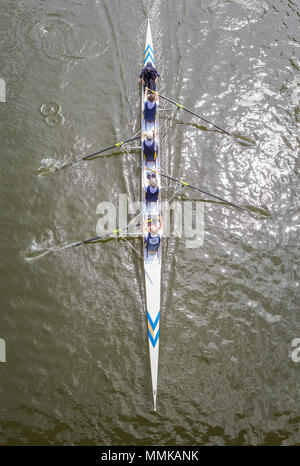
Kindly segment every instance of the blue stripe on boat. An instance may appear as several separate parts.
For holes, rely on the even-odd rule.
[[[148,311],[147,312],[147,317],[150,324],[153,330],[154,331],[160,318],[160,311],[159,311],[155,321],[153,324],[153,322]]]
[[[155,63],[155,61],[152,55],[151,56],[149,51],[148,53],[144,60],[144,65],[148,60],[149,57],[153,63],[154,65]]]
[[[151,341],[153,348],[154,348],[158,340],[159,336],[159,328],[157,333],[155,338],[154,340],[151,334],[149,328],[148,330],[148,336],[150,341]]]

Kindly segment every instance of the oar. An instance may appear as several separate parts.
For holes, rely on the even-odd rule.
[[[226,200],[227,199],[225,199],[201,189],[190,184],[185,181],[174,178],[159,171],[148,167],[144,167],[145,170],[149,170],[160,175],[165,178],[169,179],[181,185],[197,191],[207,195],[208,196],[216,199],[239,209],[245,209],[245,207]]]
[[[135,140],[140,139],[141,135],[130,138],[124,141],[122,141],[96,152],[86,156],[80,158],[72,162],[67,163],[58,167],[52,168],[51,170],[49,169],[44,169],[40,170],[40,174],[43,175],[49,173],[77,164],[81,162],[89,159],[95,156],[115,148],[120,147],[130,142]]]
[[[176,102],[165,96],[152,90],[149,90],[149,92],[154,93],[158,95],[163,99],[184,110],[202,120],[221,131],[222,132],[231,137],[237,142],[241,144],[248,145],[254,145],[254,143],[245,139],[241,137],[236,136],[233,134],[213,123],[209,121],[205,118],[197,114],[191,110],[185,107],[181,104]]]
[[[74,243],[63,248],[63,249],[67,248],[71,248],[90,243],[92,243],[96,242],[100,240],[106,239],[112,236],[113,235],[119,234],[123,232],[127,231],[131,229],[137,228],[141,225],[140,221],[138,224],[133,225],[129,225],[123,228],[118,229],[114,230],[113,231],[102,236],[98,236],[85,240]]]
[[[76,242],[68,245],[60,246],[54,246],[45,251],[41,253],[26,257],[26,261],[32,261],[38,259],[47,255],[54,254],[58,252],[62,252],[64,250],[76,247],[81,245],[88,244],[92,244],[97,242],[101,240],[107,239],[126,231],[137,228],[142,225],[142,221],[134,225],[127,225],[126,227],[117,229],[105,235],[93,237],[86,240]],[[151,222],[151,219],[150,219],[145,222]]]
[[[76,242],[69,245],[63,246],[59,249],[61,250],[73,248],[81,245],[98,242],[99,241],[113,236],[111,235],[116,235],[129,230],[137,228],[143,224],[140,222],[134,225],[127,225],[126,227],[117,229],[112,231],[112,232],[105,234],[107,235],[93,237],[86,240]],[[57,251],[58,250],[54,251],[50,250],[49,254],[50,254]],[[151,222],[151,218],[150,220],[147,220],[147,222]]]

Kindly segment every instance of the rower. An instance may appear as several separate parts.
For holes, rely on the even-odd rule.
[[[156,135],[156,131],[150,130],[149,130],[144,133],[142,133],[142,148],[144,157],[147,162],[155,161],[157,157],[158,149],[158,145]]]
[[[157,109],[156,97],[154,93],[153,95],[152,93],[148,95],[147,100],[144,105],[144,119],[146,123],[151,123],[155,121]]]
[[[158,252],[163,232],[163,225],[161,216],[158,217],[159,223],[160,224],[158,227],[157,223],[152,220],[149,229],[148,227],[148,231],[144,231],[144,239],[145,243],[144,243],[148,253],[152,255],[157,253]],[[147,223],[148,222],[144,222],[143,229],[145,230]]]
[[[152,177],[150,174],[147,176],[149,184],[145,187],[145,198],[147,203],[150,202],[157,202],[159,195],[160,190],[159,189],[157,179],[155,174],[152,174]]]
[[[156,91],[156,87],[158,80],[160,76],[156,69],[152,64],[151,61],[148,61],[146,67],[143,68],[139,76],[142,83],[145,88],[145,93],[147,89],[148,88],[155,91]]]

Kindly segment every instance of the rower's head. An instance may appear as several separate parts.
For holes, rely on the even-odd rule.
[[[150,180],[150,185],[152,188],[156,188],[158,183],[157,184],[157,180],[156,177],[152,177]]]
[[[155,101],[155,94],[151,93],[148,95],[148,101],[153,102]]]
[[[149,60],[149,63],[148,61],[146,67],[147,71],[151,71],[152,69],[152,64]]]
[[[158,226],[156,222],[153,223],[152,221],[150,227],[150,231],[152,234],[156,234],[158,231]]]
[[[145,135],[146,135],[146,139],[148,140],[152,140],[154,136],[153,134],[153,130],[148,130]]]

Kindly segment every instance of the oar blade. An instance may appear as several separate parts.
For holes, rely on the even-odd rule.
[[[32,262],[45,256],[50,255],[55,253],[55,246],[45,250],[32,250],[24,256],[26,262]]]
[[[38,176],[44,176],[52,174],[64,168],[71,166],[78,162],[70,162],[69,160],[65,160],[61,161],[54,159],[51,158],[43,160],[44,163],[37,171]]]
[[[255,141],[254,141],[249,138],[244,137],[246,136],[242,136],[237,134],[233,134],[233,137],[235,141],[239,144],[243,146],[249,147],[253,147],[256,145]]]
[[[42,249],[41,247],[32,247],[30,251],[26,254],[25,259],[28,262],[34,261],[43,257],[55,254],[60,253],[65,250],[73,248],[79,246],[84,243],[82,241],[78,241],[78,242],[69,243],[64,245],[60,245],[60,246],[55,245],[51,247],[46,249]]]
[[[263,217],[267,218],[271,218],[271,216],[270,212],[266,209],[260,208],[255,206],[247,205],[242,206],[250,212],[254,214],[258,214]]]

